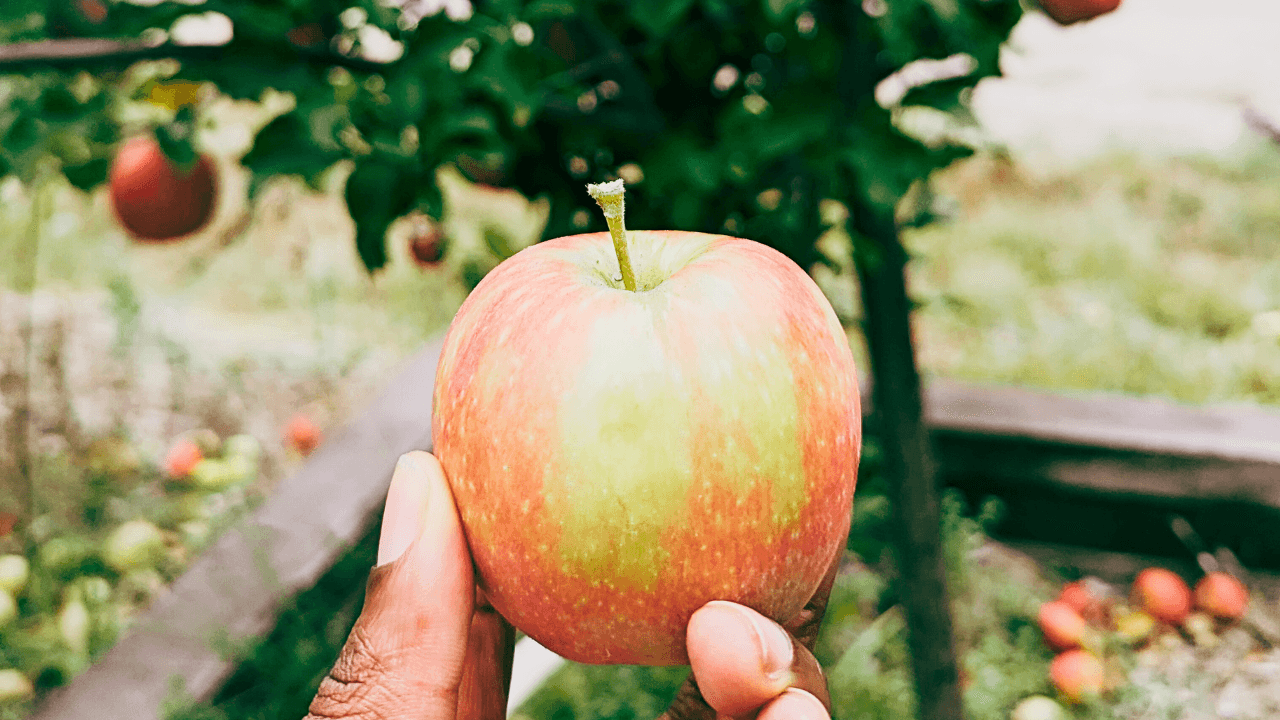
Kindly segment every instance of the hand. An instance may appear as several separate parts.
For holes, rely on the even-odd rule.
[[[426,452],[412,452],[399,459],[386,500],[376,566],[371,572],[364,607],[336,663],[312,702],[308,719],[393,720],[504,720],[514,644],[514,629],[492,609],[475,583],[473,565],[448,484],[438,461]],[[741,605],[716,600],[697,611],[690,620],[686,640],[693,673],[661,720],[712,720],[718,717],[754,717],[758,720],[829,720],[827,691],[821,668],[811,653],[835,576],[838,555],[820,588],[804,611],[785,628]]]

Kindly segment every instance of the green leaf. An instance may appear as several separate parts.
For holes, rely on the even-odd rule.
[[[277,175],[299,175],[314,188],[322,173],[344,156],[336,143],[327,143],[323,146],[318,146],[312,124],[294,111],[276,118],[259,132],[252,148],[242,159],[242,164],[253,172],[255,177],[253,191],[261,186],[260,180]]]
[[[63,167],[63,172],[68,181],[78,189],[87,192],[107,181],[111,161],[107,158],[98,158],[82,164]]]
[[[694,0],[632,0],[630,7],[632,17],[641,28],[650,35],[656,37],[666,36],[686,14],[692,5]]]
[[[345,197],[349,212],[356,225],[356,243],[359,254],[367,269],[371,272],[382,267],[387,262],[386,232],[390,223],[413,208],[417,198],[415,173],[407,172],[404,166],[381,158],[370,158],[360,162],[346,182]]]

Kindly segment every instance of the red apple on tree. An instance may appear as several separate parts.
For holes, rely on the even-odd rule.
[[[205,225],[212,215],[216,197],[216,178],[213,164],[207,156],[198,155],[184,166],[176,163],[168,157],[154,136],[140,136],[128,140],[114,158],[109,177],[110,194],[116,215],[126,230],[139,239],[155,241],[169,240],[191,234]]]
[[[850,524],[861,430],[857,377],[847,337],[827,299],[808,275],[778,251],[750,240],[688,232],[626,232],[622,220],[622,182],[592,187],[612,231],[554,239],[522,250],[489,273],[463,303],[446,336],[435,386],[433,424],[435,450],[451,484],[478,572],[478,581],[495,608],[518,628],[561,656],[580,662],[661,665],[686,664],[685,631],[692,612],[713,599],[735,601],[785,623],[800,611],[843,546]]]
[[[1087,20],[1112,12],[1119,7],[1121,0],[1040,0],[1040,5],[1047,15],[1061,25],[1068,25]]]

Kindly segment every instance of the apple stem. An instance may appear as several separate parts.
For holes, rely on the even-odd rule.
[[[631,265],[626,231],[624,222],[625,206],[624,198],[625,192],[623,180],[619,179],[611,182],[588,185],[587,190],[600,207],[606,219],[613,241],[614,249],[618,259],[624,287],[629,291],[636,291],[637,287],[634,272]]]

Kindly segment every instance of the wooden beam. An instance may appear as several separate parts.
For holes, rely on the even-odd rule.
[[[168,42],[157,43],[134,39],[73,38],[69,39],[51,39],[0,45],[0,73],[17,73],[51,69],[70,70],[100,70],[106,68],[122,68],[139,61],[171,58],[178,60],[216,60],[242,50],[236,47],[235,41],[225,44],[179,44]],[[326,50],[316,50],[289,44],[301,62],[338,66],[361,72],[377,72],[385,70],[389,65]]]

